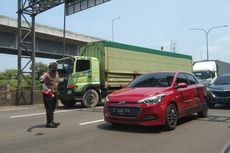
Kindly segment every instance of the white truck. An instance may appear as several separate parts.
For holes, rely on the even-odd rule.
[[[193,63],[193,72],[194,74],[200,82],[201,83],[207,85],[212,83],[218,76],[223,74],[230,73],[230,63],[224,62],[225,61],[215,60],[207,60],[203,61],[198,61]]]

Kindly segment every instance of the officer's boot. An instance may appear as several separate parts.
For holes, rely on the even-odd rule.
[[[55,128],[58,126],[52,123],[53,119],[53,113],[51,111],[47,111],[46,114],[47,120],[46,127],[49,128]]]
[[[52,112],[51,119],[51,123],[54,125],[59,126],[61,124],[58,122],[54,122],[53,116],[54,112]]]

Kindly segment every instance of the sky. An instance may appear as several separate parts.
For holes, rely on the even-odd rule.
[[[191,55],[194,61],[204,60],[207,59],[206,37],[204,32],[200,30],[188,30],[192,28],[201,28],[207,31],[211,28],[217,26],[227,25],[229,27],[212,29],[208,35],[209,43],[209,60],[222,60],[230,63],[230,0],[195,0],[191,1],[181,0],[111,0],[111,1],[83,11],[67,16],[66,21],[66,30],[75,32],[108,40],[112,40],[112,20],[119,17],[119,19],[114,20],[114,41],[126,44],[148,48],[159,49],[159,51],[162,45],[165,51],[172,51],[172,43],[176,53]],[[63,17],[64,7],[62,5],[42,13],[36,16],[36,23],[58,28],[63,29]],[[3,15],[17,18],[17,0],[0,0],[0,15]],[[0,71],[4,71],[6,69],[17,68],[17,56],[4,54],[0,54],[0,58],[1,62],[0,67]],[[40,61],[44,63],[48,63],[53,60],[45,59],[40,59],[36,58],[36,62]]]

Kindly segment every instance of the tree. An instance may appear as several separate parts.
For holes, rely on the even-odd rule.
[[[4,72],[0,72],[0,80],[5,80],[6,78],[6,77]]]
[[[36,79],[40,79],[39,78],[44,72],[48,70],[48,65],[41,62],[35,62],[35,69]],[[32,67],[29,68],[32,69]]]
[[[7,80],[15,79],[17,76],[17,72],[19,72],[15,69],[7,69],[7,71],[6,69],[4,73],[3,73]]]
[[[0,85],[4,85],[11,84],[12,82],[13,86],[15,86],[15,82],[17,75],[17,70],[15,69],[7,69],[3,72],[0,72]]]

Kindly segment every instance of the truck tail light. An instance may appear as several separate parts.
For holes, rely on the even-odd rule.
[[[74,84],[70,84],[66,87],[69,88],[73,88],[78,87]]]

